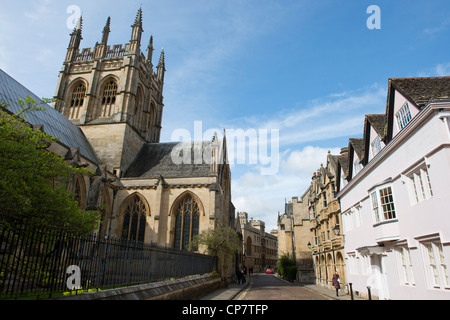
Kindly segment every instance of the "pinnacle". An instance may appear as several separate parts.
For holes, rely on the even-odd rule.
[[[151,35],[148,46],[149,49],[150,47],[153,51],[153,35]]]
[[[165,63],[165,57],[164,48],[162,48],[161,54],[159,62],[159,65],[164,65]]]
[[[134,23],[133,26],[141,26],[142,28],[142,8],[140,7],[139,9]]]
[[[77,22],[76,27],[75,25],[74,31],[80,30],[81,32],[82,28],[82,25],[83,19],[81,15]]]
[[[109,17],[108,16],[106,24],[104,28],[105,33],[106,32],[110,32],[110,28],[111,18]]]

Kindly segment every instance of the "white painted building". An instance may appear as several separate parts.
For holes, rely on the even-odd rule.
[[[450,284],[448,267],[450,260],[450,77],[427,78],[389,79],[386,114],[366,116],[363,139],[350,139],[346,164],[339,168],[338,186],[342,217],[347,279],[356,295],[367,296],[369,286],[373,298],[386,299],[450,299]]]

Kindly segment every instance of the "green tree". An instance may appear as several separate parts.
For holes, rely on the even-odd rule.
[[[218,257],[221,268],[221,274],[224,276],[229,265],[229,261],[231,261],[238,250],[240,245],[238,234],[233,228],[219,224],[219,226],[214,229],[209,229],[204,231],[194,238],[189,247],[190,250],[196,250],[200,247],[204,247],[207,254]]]
[[[284,254],[278,259],[277,264],[278,270],[278,274],[284,278],[289,279],[287,280],[292,281],[296,280],[297,267],[295,259],[294,259],[288,254]]]
[[[98,211],[85,211],[80,209],[74,195],[67,191],[66,187],[70,178],[77,174],[88,175],[92,173],[88,170],[71,166],[64,161],[61,157],[46,150],[50,145],[58,139],[49,135],[42,131],[33,129],[31,125],[25,121],[27,116],[31,112],[38,112],[44,109],[38,102],[29,97],[24,100],[18,100],[21,107],[17,114],[13,114],[7,111],[9,105],[0,100],[0,221],[3,227],[17,223],[26,223],[34,227],[57,227],[69,232],[86,233],[92,231],[98,222]],[[45,99],[43,103],[48,103],[52,100]]]

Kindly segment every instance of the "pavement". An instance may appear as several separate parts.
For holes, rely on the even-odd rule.
[[[215,291],[207,295],[200,299],[201,300],[236,300],[240,294],[244,292],[244,290],[245,290],[251,286],[252,280],[252,276],[247,276],[246,279],[246,283],[242,284],[231,283],[227,285],[227,287],[222,288]]]
[[[247,280],[245,284],[237,284],[233,283],[224,288],[219,289],[207,295],[199,300],[238,300],[241,295],[247,289],[251,287],[252,281],[252,276],[247,276]],[[351,296],[340,290],[339,295],[337,297],[334,289],[330,289],[317,285],[312,284],[304,285],[296,284],[307,289],[326,296],[332,300],[352,300]],[[354,296],[354,300],[365,300],[358,297]],[[287,280],[281,279],[285,281]]]

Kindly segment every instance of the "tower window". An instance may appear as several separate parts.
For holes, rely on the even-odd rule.
[[[176,212],[175,225],[174,248],[182,250],[186,248],[195,236],[199,234],[199,207],[196,201],[190,195],[186,195],[179,203]]]
[[[82,83],[80,83],[73,91],[70,103],[69,119],[75,119],[79,117],[80,110],[83,106],[84,102],[84,98],[86,93],[86,86]]]
[[[107,117],[111,116],[113,109],[113,107],[116,101],[117,90],[118,88],[117,84],[114,80],[110,80],[106,85],[103,90],[102,99],[102,107],[101,116],[103,117]]]

